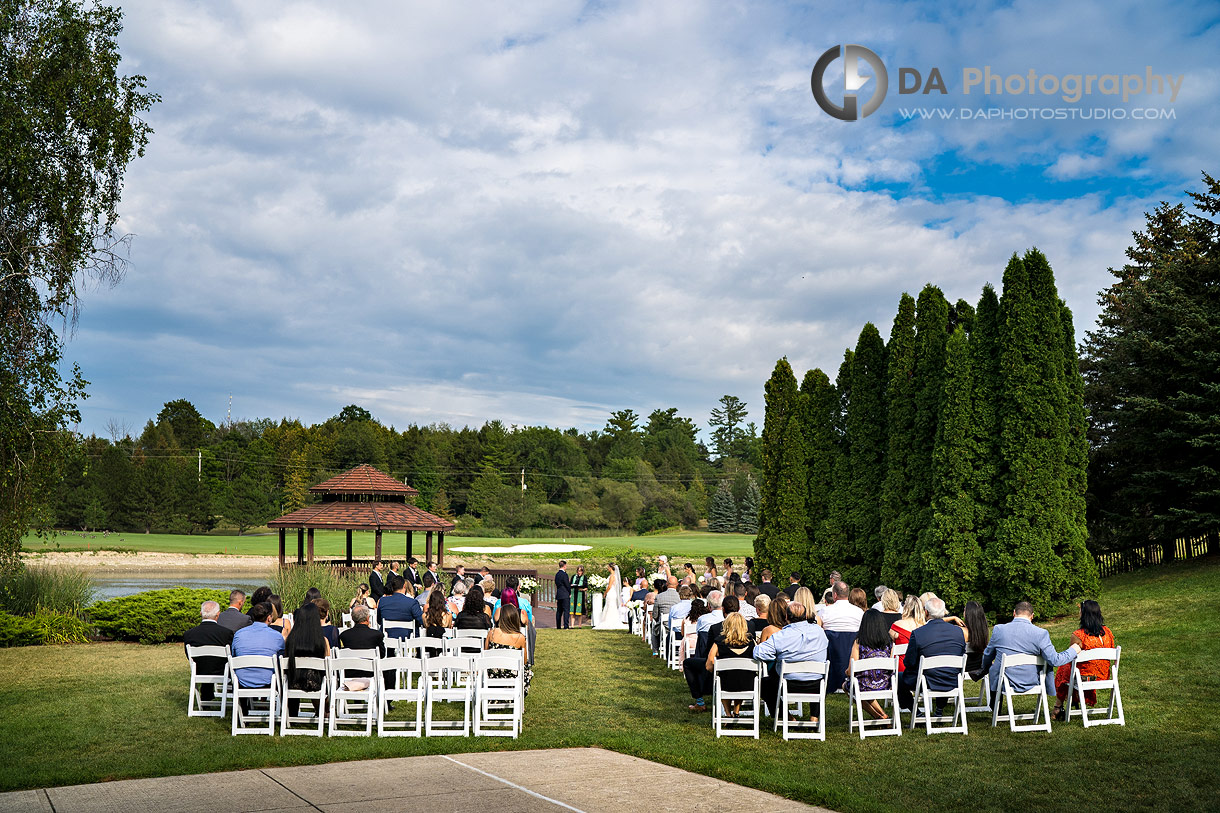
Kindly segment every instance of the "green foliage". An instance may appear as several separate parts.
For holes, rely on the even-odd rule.
[[[760,568],[769,567],[775,571],[779,555],[776,525],[785,519],[790,522],[795,518],[782,516],[781,500],[792,501],[792,495],[785,491],[781,496],[781,479],[784,469],[785,436],[790,432],[788,424],[797,413],[799,393],[795,376],[787,359],[783,358],[777,362],[772,375],[765,385],[765,417],[762,438],[762,470],[761,497],[758,524],[758,536],[755,542],[755,557]],[[802,498],[802,514],[799,518],[803,526],[805,521]],[[804,436],[796,426],[797,437]],[[801,479],[802,490],[807,487]],[[787,544],[794,544],[790,538]]]
[[[1117,280],[1102,293],[1098,330],[1087,335],[1082,357],[1092,456],[1089,466],[1091,535],[1096,550],[1121,549],[1153,543],[1171,555],[1175,538],[1208,535],[1215,545],[1220,536],[1220,329],[1220,181],[1203,172],[1203,190],[1189,193],[1195,207],[1162,204],[1146,216],[1145,230],[1136,233],[1124,267],[1110,270]]]
[[[747,475],[747,485],[742,499],[738,508],[737,531],[741,533],[756,534],[758,529],[758,515],[760,496],[757,484],[752,476]]]
[[[914,520],[908,500],[910,488],[908,479],[913,449],[916,407],[914,386],[916,302],[908,293],[902,293],[887,347],[887,437],[886,474],[882,489],[880,508],[881,535],[886,542],[880,578],[884,583],[898,587],[906,570],[910,533],[906,525]]]
[[[271,579],[270,586],[275,594],[280,595],[285,611],[289,612],[300,606],[309,588],[316,587],[334,608],[345,608],[356,593],[356,588],[364,579],[353,574],[343,574],[339,571],[327,566],[315,564],[311,566],[290,566],[279,568]]]
[[[879,510],[886,471],[887,436],[885,399],[887,386],[885,348],[877,328],[871,322],[864,325],[858,340],[851,369],[851,406],[846,419],[847,435],[850,448],[850,465],[851,479],[848,514],[852,532],[851,547],[845,551],[838,568],[850,584],[874,584],[879,577],[885,548],[881,532],[881,515]]]
[[[746,447],[748,440],[747,433],[740,427],[747,416],[746,403],[737,397],[730,395],[723,395],[719,402],[722,406],[712,409],[708,426],[712,429],[712,441],[716,456],[720,458],[732,457],[744,458],[748,451]]]
[[[708,530],[717,533],[733,532],[737,524],[737,507],[731,491],[731,484],[728,479],[724,479],[713,496],[711,502],[708,519]]]
[[[0,577],[0,610],[17,615],[31,616],[42,610],[79,616],[95,597],[95,585],[85,569],[62,566],[30,565]]]
[[[174,588],[162,590],[148,591],[95,603],[89,608],[88,615],[100,634],[108,638],[138,641],[145,644],[154,644],[169,640],[180,640],[184,633],[200,623],[200,608],[202,603],[209,600],[217,601],[223,607],[228,604],[228,591],[200,589]]]
[[[85,643],[91,639],[94,628],[78,614],[58,612],[41,608],[32,618],[38,634],[38,643],[45,644]]]
[[[0,647],[32,646],[42,643],[39,626],[32,617],[11,614],[7,612],[0,611]]]
[[[971,489],[976,508],[975,529],[980,546],[984,551],[990,545],[1000,513],[999,488],[1001,467],[999,405],[1003,384],[1000,369],[1000,306],[994,288],[989,284],[984,287],[975,315],[974,328],[970,338],[971,362],[974,385],[972,400],[977,455]]]
[[[116,284],[124,274],[128,239],[114,234],[123,179],[128,163],[142,153],[151,129],[139,118],[158,98],[142,92],[144,77],[118,75],[121,12],[113,7],[58,0],[35,0],[0,5],[0,404],[0,559],[0,572],[16,567],[20,541],[30,527],[45,527],[52,517],[43,505],[44,495],[53,492],[71,457],[70,425],[80,420],[78,405],[86,384],[75,364],[62,376],[65,324],[74,326],[79,307],[79,286],[87,283]]]

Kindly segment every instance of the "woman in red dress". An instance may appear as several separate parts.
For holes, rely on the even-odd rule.
[[[890,636],[896,645],[904,645],[908,643],[912,632],[926,622],[926,616],[922,602],[918,596],[910,595],[905,600],[902,617],[897,621],[893,623],[890,629]],[[903,671],[905,667],[905,656],[899,656],[899,671]]]
[[[1109,628],[1105,626],[1098,602],[1090,599],[1081,603],[1080,628],[1072,634],[1072,643],[1078,645],[1082,651],[1101,648],[1115,648],[1115,640]],[[1057,668],[1055,677],[1057,699],[1053,714],[1055,720],[1064,720],[1064,706],[1069,690],[1072,662]],[[1078,667],[1082,677],[1103,680],[1108,679],[1110,674],[1110,662],[1106,659],[1081,662]],[[1089,707],[1096,706],[1096,691],[1085,691],[1085,701]]]

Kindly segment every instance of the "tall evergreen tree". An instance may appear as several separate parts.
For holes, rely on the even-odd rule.
[[[846,417],[847,432],[851,449],[850,519],[852,530],[852,544],[841,563],[840,571],[853,584],[876,584],[881,569],[884,550],[879,508],[885,476],[886,431],[885,392],[887,387],[884,344],[876,327],[871,322],[864,325],[858,340],[851,369],[852,402]]]
[[[1177,537],[1207,536],[1213,553],[1220,550],[1220,320],[1220,180],[1203,173],[1204,190],[1190,195],[1197,210],[1163,204],[1147,215],[1145,228],[1127,251],[1128,264],[1110,271],[1117,280],[1103,292],[1099,329],[1087,335],[1083,355],[1092,453],[1089,474],[1092,543],[1105,550],[1160,543],[1171,557]]]
[[[709,510],[708,525],[708,530],[717,533],[727,533],[735,530],[737,523],[737,506],[732,494],[730,480],[725,477],[711,499]]]
[[[1057,311],[1051,332],[1045,313],[1040,313],[1027,263],[1014,254],[1005,270],[1001,303],[1001,370],[1003,387],[1000,399],[1001,455],[1004,477],[1001,486],[1002,509],[994,541],[988,546],[984,560],[993,606],[1007,607],[1022,599],[1032,601],[1039,612],[1049,612],[1063,595],[1066,579],[1063,565],[1054,552],[1066,524],[1061,485],[1064,457],[1061,411],[1054,393],[1057,375],[1062,389],[1062,351]]]
[[[769,516],[767,550],[779,573],[803,568],[808,560],[809,548],[806,529],[807,467],[807,451],[801,422],[794,415],[787,423],[782,441],[773,513]],[[809,397],[805,395],[798,395],[798,401]]]
[[[760,563],[760,567],[774,567],[776,561],[771,546],[778,531],[774,529],[782,519],[779,504],[780,481],[785,437],[790,419],[795,415],[799,393],[795,376],[786,358],[781,358],[776,364],[772,375],[765,385],[765,413],[762,437],[762,482],[758,524],[759,528],[754,544],[755,559]],[[806,519],[801,516],[802,527]]]
[[[970,351],[964,326],[959,326],[947,342],[945,386],[933,458],[932,522],[919,534],[919,552],[923,577],[922,589],[935,591],[950,607],[961,608],[966,601],[980,597],[978,586],[980,551],[975,530],[976,508],[972,492],[973,470],[977,455],[972,406],[973,386]]]
[[[848,348],[838,371],[834,391],[839,396],[833,417],[834,431],[838,447],[833,466],[831,490],[827,506],[827,516],[820,535],[820,543],[809,551],[810,574],[820,578],[836,569],[843,570],[840,566],[853,546],[851,520],[852,490],[850,437],[846,434],[846,417],[852,406],[852,367],[855,353]]]
[[[904,525],[912,520],[907,501],[909,488],[908,478],[914,433],[915,411],[914,380],[916,301],[908,294],[903,292],[891,330],[887,351],[887,436],[886,473],[880,502],[881,536],[885,543],[881,576],[883,583],[898,586],[905,571],[910,550],[894,541],[910,539]]]
[[[972,402],[977,457],[975,462],[972,491],[976,508],[975,527],[980,547],[985,551],[993,538],[1000,513],[998,498],[1001,479],[1000,430],[998,403],[1002,390],[1000,367],[1000,306],[994,288],[989,284],[984,287],[976,312],[975,324],[969,343],[974,384]]]
[[[760,493],[756,482],[753,477],[747,474],[747,485],[738,509],[737,531],[746,534],[756,534],[758,526],[758,511],[760,499]]]
[[[1087,546],[1088,535],[1087,514],[1088,454],[1087,425],[1083,392],[1084,384],[1077,351],[1071,310],[1060,299],[1061,321],[1063,340],[1063,362],[1066,396],[1064,404],[1066,429],[1065,446],[1065,498],[1069,532],[1057,552],[1064,563],[1067,579],[1067,598],[1082,599],[1097,596],[1100,586],[1096,563]]]
[[[807,372],[802,382],[801,391],[803,395],[801,417],[808,452],[807,465],[808,492],[806,501],[807,535],[811,552],[825,543],[825,523],[828,517],[833,484],[835,462],[839,455],[839,439],[834,428],[840,404],[838,394],[824,372],[816,368]]]

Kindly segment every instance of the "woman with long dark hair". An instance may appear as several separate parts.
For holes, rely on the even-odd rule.
[[[484,600],[484,593],[481,586],[477,585],[471,587],[461,610],[456,617],[454,624],[455,629],[475,629],[486,630],[491,628],[492,624],[490,613],[490,609]]]
[[[967,657],[966,668],[967,673],[980,671],[984,652],[989,640],[990,632],[985,613],[980,603],[973,601],[967,601],[963,613],[964,633],[966,640],[966,653]]]
[[[868,609],[862,617],[857,639],[853,645],[848,665],[845,674],[850,679],[852,665],[855,661],[873,658],[887,658],[891,656],[893,642],[891,638],[885,616],[880,610]],[[889,689],[892,673],[884,670],[869,670],[857,674],[857,681],[861,692],[882,691]],[[862,704],[864,710],[875,719],[888,719],[886,712],[875,700],[870,700]]]
[[[1080,605],[1080,627],[1072,634],[1072,643],[1078,645],[1082,651],[1101,648],[1115,648],[1115,640],[1111,631],[1105,624],[1098,602],[1094,600],[1085,600]],[[1057,668],[1055,676],[1056,693],[1057,697],[1053,715],[1055,720],[1065,719],[1064,706],[1069,690],[1072,662]],[[1082,677],[1106,680],[1110,675],[1110,662],[1106,660],[1094,660],[1080,663],[1078,668]],[[1097,704],[1096,691],[1085,691],[1085,703],[1091,708]]]
[[[425,633],[428,637],[443,638],[445,629],[451,627],[453,623],[445,597],[440,589],[435,589],[430,592],[427,605],[423,615]]]
[[[297,657],[326,658],[330,653],[330,645],[323,633],[319,608],[311,603],[300,608],[296,613],[297,621],[286,636],[284,653],[288,661],[286,678],[289,688],[313,692],[319,690],[325,677],[322,670],[302,668],[297,668]],[[299,700],[289,700],[289,713],[292,717],[297,715],[299,708]]]

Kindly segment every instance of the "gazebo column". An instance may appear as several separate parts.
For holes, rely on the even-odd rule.
[[[432,562],[433,544],[433,531],[426,531],[426,566],[430,567]]]
[[[411,530],[406,530],[406,562],[409,562],[413,555],[413,535]]]
[[[308,564],[312,565],[314,560],[314,528],[310,527],[307,531],[307,560]]]
[[[304,564],[304,528],[297,528],[297,564]]]
[[[438,534],[438,571],[443,570],[444,533],[441,530]]]
[[[375,530],[375,560],[380,561],[382,557],[382,530],[379,528]]]
[[[349,568],[352,566],[353,552],[353,532],[350,528],[346,530],[346,564]]]
[[[286,528],[280,527],[278,533],[278,562],[281,567],[285,564],[286,552]]]

